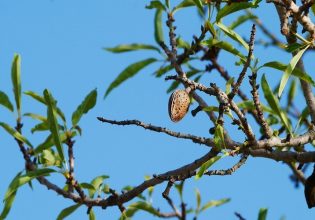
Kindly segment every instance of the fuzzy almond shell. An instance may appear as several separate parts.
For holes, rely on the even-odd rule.
[[[189,94],[184,90],[176,90],[171,94],[168,105],[168,109],[170,118],[173,122],[177,122],[181,120],[186,114],[189,108],[190,102]]]

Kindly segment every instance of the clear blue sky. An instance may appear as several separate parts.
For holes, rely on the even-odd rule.
[[[168,96],[165,91],[171,83],[160,79],[156,79],[151,75],[159,65],[153,65],[146,69],[111,93],[106,100],[101,99],[105,90],[120,71],[130,63],[152,56],[157,56],[152,52],[138,52],[118,55],[105,52],[101,47],[110,47],[118,44],[139,42],[153,44],[153,18],[154,12],[143,8],[149,1],[132,0],[117,1],[101,0],[90,1],[74,0],[36,0],[32,1],[12,0],[1,0],[0,8],[0,90],[7,92],[13,101],[10,71],[13,54],[17,52],[22,55],[22,91],[31,90],[41,93],[46,87],[50,89],[68,118],[89,91],[97,87],[99,94],[97,106],[86,116],[82,119],[80,125],[83,129],[83,136],[76,138],[75,151],[76,162],[75,167],[77,180],[87,182],[98,175],[105,174],[111,176],[107,183],[118,191],[126,185],[137,185],[143,181],[144,176],[167,171],[191,162],[207,152],[206,148],[187,141],[178,140],[162,134],[152,133],[136,127],[119,127],[100,123],[95,117],[102,116],[112,119],[137,119],[175,130],[206,136],[210,125],[205,115],[200,114],[195,118],[188,116],[178,124],[171,123],[167,114]],[[186,182],[185,200],[189,207],[195,205],[194,189],[199,188],[204,202],[224,198],[231,198],[231,202],[223,206],[206,211],[199,219],[236,219],[233,213],[238,211],[247,219],[256,219],[260,207],[269,208],[268,219],[279,219],[284,216],[289,220],[300,219],[313,219],[314,210],[308,210],[304,198],[304,192],[300,187],[297,191],[289,180],[289,169],[283,164],[265,159],[249,158],[246,164],[232,176],[218,177],[206,177],[198,181],[191,179]],[[55,219],[60,211],[73,203],[59,196],[34,181],[34,191],[27,186],[20,189],[8,219]],[[4,131],[0,129],[2,158],[0,162],[0,198],[3,198],[8,185],[17,172],[23,169],[24,163],[15,142]],[[194,10],[186,10],[178,13],[177,21],[178,31],[183,38],[190,42],[192,36],[200,31],[200,20]],[[265,6],[263,2],[263,6],[255,11],[272,30],[279,32],[278,18],[272,5]],[[288,64],[290,57],[275,49],[256,47],[255,54],[263,63],[274,58]],[[45,132],[31,136],[29,131],[35,122],[23,117],[24,133],[35,146],[44,140]],[[44,114],[46,110],[28,97],[23,96],[23,113],[32,112]],[[166,183],[156,187],[153,199],[154,206],[166,211],[171,211],[161,195]],[[106,210],[95,209],[98,219],[118,219],[119,215],[117,206]],[[224,54],[222,64],[235,76],[241,68],[234,66],[235,58]],[[14,125],[14,115],[0,108],[0,120]],[[239,158],[228,158],[221,161],[214,168],[229,168]],[[85,208],[80,208],[70,219],[87,219]],[[243,36],[248,36],[252,24],[248,23],[239,29]],[[218,75],[213,73],[202,80],[206,84],[217,79]],[[268,79],[278,79],[281,74],[271,71],[267,73]],[[155,219],[143,214],[138,214],[134,219]],[[61,177],[53,178],[61,186],[65,183]],[[240,138],[240,134],[233,128],[230,135]],[[263,37],[258,31],[258,39]],[[310,63],[309,54],[306,62]],[[230,18],[225,23],[231,23]]]

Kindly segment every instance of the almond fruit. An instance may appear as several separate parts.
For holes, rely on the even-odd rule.
[[[171,94],[168,105],[168,109],[170,118],[173,122],[177,122],[181,120],[186,114],[189,108],[190,102],[189,93],[185,90],[176,90]]]

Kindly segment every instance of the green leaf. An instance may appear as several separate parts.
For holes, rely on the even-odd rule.
[[[197,203],[196,212],[197,216],[200,210],[201,204],[201,198],[200,191],[197,189],[195,189],[196,199]]]
[[[33,148],[32,144],[22,135],[17,131],[13,128],[7,124],[3,122],[0,122],[0,126],[5,129],[8,133],[18,140],[26,144],[32,148]]]
[[[254,102],[251,100],[248,100],[244,101],[237,103],[237,106],[240,108],[248,110],[254,110],[255,108]],[[275,112],[273,110],[266,106],[262,104],[261,105],[261,106],[264,112],[269,112],[267,113],[274,114]]]
[[[285,70],[283,76],[282,76],[280,84],[278,93],[278,97],[281,97],[283,91],[290,76],[298,62],[301,58],[304,53],[309,47],[311,45],[307,45],[304,49],[300,50],[291,60],[289,64]]]
[[[250,13],[247,13],[249,14],[239,16],[229,27],[230,29],[234,29],[245,22],[249,20],[252,20],[257,19],[257,16],[254,15]]]
[[[164,5],[159,1],[155,0],[156,1],[151,1],[149,5],[146,6],[146,9],[153,9],[155,8],[159,10],[165,10],[166,12],[166,9]]]
[[[315,82],[313,80],[311,76],[310,76],[305,72],[296,67],[291,74],[307,82],[313,84],[311,85],[315,86]],[[285,71],[287,65],[284,64],[276,61],[272,61],[274,62],[269,62],[264,64],[261,68],[264,67],[268,67],[276,69],[281,71]]]
[[[31,130],[32,133],[39,131],[45,131],[49,130],[49,127],[48,122],[44,122],[40,123],[34,126]]]
[[[62,210],[59,214],[57,218],[57,220],[62,220],[69,216],[70,215],[82,205],[80,204],[76,204],[71,206],[70,206]]]
[[[315,5],[314,3],[311,7],[311,9],[314,15],[315,15]]]
[[[165,0],[165,4],[167,8],[170,8],[170,0]]]
[[[45,140],[44,142],[37,146],[34,150],[34,154],[36,155],[40,153],[44,150],[48,149],[55,145],[55,144],[52,134],[50,134]],[[61,133],[60,135],[60,139],[63,144],[66,141],[67,137],[66,133]],[[78,134],[74,131],[72,131],[71,134],[71,138],[75,137]]]
[[[14,192],[10,194],[12,195],[8,196],[8,198],[3,202],[5,203],[2,211],[0,217],[1,220],[6,218],[10,211],[13,203],[14,202],[17,191],[17,190]],[[12,182],[19,178],[21,176],[22,172],[20,172],[13,178]]]
[[[53,141],[54,139],[54,144],[56,147],[58,153],[63,163],[65,161],[62,143],[60,137],[59,130],[59,126],[58,124],[56,114],[57,116],[56,107],[56,102],[49,91],[46,88],[44,91],[44,98],[47,104],[47,116],[49,128],[52,135]]]
[[[292,80],[291,83],[288,94],[287,99],[287,106],[290,107],[293,102],[296,92],[296,80]]]
[[[31,97],[39,102],[44,104],[47,105],[45,100],[44,97],[43,97],[36,93],[31,91],[27,91],[23,93]],[[57,112],[57,113],[59,116],[63,121],[63,122],[67,122],[66,121],[65,117],[62,111],[56,106]]]
[[[89,220],[96,220],[96,217],[94,212],[92,208],[89,213]]]
[[[43,116],[37,114],[31,113],[26,113],[24,114],[23,115],[23,116],[27,116],[40,121],[43,122],[47,122],[47,118]]]
[[[176,40],[177,47],[180,48],[189,49],[190,48],[190,44],[182,39],[181,37],[178,37]]]
[[[115,47],[109,48],[103,48],[107,51],[115,53],[121,53],[133,51],[142,50],[154,50],[158,52],[160,52],[160,49],[152,45],[142,44],[122,44]]]
[[[216,38],[216,31],[212,23],[208,20],[205,21],[205,26],[206,30],[208,30],[211,34],[213,38]]]
[[[204,16],[203,3],[202,4],[201,0],[193,0],[194,3],[197,7],[200,14]]]
[[[223,8],[218,11],[216,18],[216,22],[218,22],[224,17],[228,15],[237,11],[242,10],[248,8],[256,8],[258,7],[261,0],[256,0],[258,1],[248,2],[237,2],[229,4],[226,4]]]
[[[155,209],[148,203],[146,202],[140,201],[135,203],[134,203],[129,206],[131,208],[135,209],[139,209],[147,212],[156,216],[159,216],[159,211]]]
[[[111,83],[104,96],[105,99],[111,91],[122,83],[128,79],[132,77],[136,74],[142,69],[152,63],[156,61],[158,61],[154,58],[149,58],[132,64],[130,65],[121,72],[115,80]]]
[[[21,117],[21,81],[20,77],[21,73],[21,60],[20,55],[16,54],[15,53],[14,58],[12,64],[11,73],[11,77],[13,88],[15,99],[18,115],[19,120]]]
[[[45,104],[46,105],[45,99],[43,97],[36,93],[32,91],[25,91],[24,94],[31,97],[36,100],[40,102],[41,103]]]
[[[295,42],[295,43],[290,44],[285,47],[285,50],[290,53],[294,52],[299,49],[305,46],[306,45],[303,45],[299,43]]]
[[[305,107],[302,112],[299,118],[295,128],[294,131],[295,134],[299,128],[304,120],[309,116],[309,108],[307,107]]]
[[[226,83],[226,94],[229,94],[231,91],[231,86],[234,82],[234,77],[231,77]]]
[[[222,49],[239,57],[244,61],[246,60],[246,57],[239,51],[235,48],[229,43],[225,41],[219,41],[215,39],[209,39],[211,40],[203,41],[201,44],[205,45],[209,47],[214,46]]]
[[[159,44],[164,41],[163,27],[162,20],[163,10],[159,9],[157,9],[155,14],[154,23],[154,35],[156,43]]]
[[[94,188],[94,190],[90,189],[89,192],[89,196],[92,198],[94,195],[96,191],[98,191],[103,183],[104,180],[109,178],[110,177],[106,175],[102,175],[100,176],[99,176],[95,178],[91,181],[91,184]]]
[[[229,202],[230,202],[230,199],[228,198],[223,198],[225,199],[210,201],[208,202],[204,205],[203,206],[201,209],[201,212],[206,210],[207,209],[214,207],[217,207]]]
[[[158,77],[158,78],[162,76],[166,73],[175,68],[171,65],[168,65],[163,67],[162,65],[155,73],[156,77]]]
[[[195,6],[195,4],[193,0],[183,0],[181,3],[174,7],[174,8],[172,12],[175,13],[177,10],[187,7]]]
[[[88,183],[80,183],[80,187],[86,189],[91,190],[95,190],[94,186],[92,184]]]
[[[197,180],[201,178],[205,171],[210,167],[216,162],[223,157],[221,156],[217,156],[213,157],[203,164],[202,165],[198,171],[196,175],[195,179],[197,179]]]
[[[218,124],[217,124],[215,128],[214,139],[215,147],[219,149],[225,148],[224,133],[224,129],[222,125]]]
[[[267,219],[267,215],[268,209],[264,208],[261,208],[259,211],[258,220],[266,220]]]
[[[183,202],[183,193],[184,181],[182,181],[178,184],[176,184],[174,185],[179,194],[181,202]]]
[[[12,112],[14,111],[14,108],[10,100],[9,101],[9,97],[4,92],[0,91],[0,105],[1,105],[5,107]]]
[[[228,36],[232,39],[239,43],[247,50],[249,50],[249,48],[248,44],[244,41],[242,37],[231,29],[227,27],[223,24],[219,22],[215,25],[217,26]]]
[[[42,168],[44,169],[38,169],[34,171],[27,172],[26,174],[18,176],[12,180],[5,195],[4,200],[7,200],[12,194],[16,192],[18,188],[27,183],[33,179],[38,177],[40,176],[44,176],[48,175],[53,172],[57,172],[55,170],[46,168]]]
[[[85,114],[91,109],[95,106],[97,97],[97,91],[98,90],[94,89],[87,95],[81,104],[80,104],[72,115],[72,126],[75,127],[81,118],[83,114]]]
[[[274,95],[265,77],[265,75],[263,75],[262,78],[261,83],[264,94],[264,96],[270,106],[275,112],[279,117],[286,128],[287,131],[291,133],[291,126],[288,119],[286,114],[282,111],[278,100]]]

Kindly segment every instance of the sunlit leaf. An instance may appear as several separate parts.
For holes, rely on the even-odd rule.
[[[121,72],[118,76],[110,85],[106,91],[104,98],[115,88],[128,79],[132,77],[137,74],[140,70],[144,68],[150,64],[156,61],[158,61],[154,58],[149,58],[132,64],[130,65]]]
[[[193,0],[184,0],[176,6],[174,7],[173,12],[174,14],[177,10],[187,7],[195,6],[195,4]]]
[[[265,77],[265,75],[263,75],[262,78],[261,83],[265,98],[270,106],[275,112],[279,117],[286,128],[288,132],[291,132],[291,126],[288,119],[286,114],[283,112],[281,108],[278,100],[273,93]]]
[[[14,108],[8,96],[4,92],[0,91],[0,105],[1,105],[5,107],[12,112],[14,111]]]
[[[223,198],[225,199],[210,201],[208,202],[204,205],[203,206],[201,209],[201,211],[205,211],[205,210],[213,207],[217,207],[229,202],[230,202],[230,199],[228,198]]]
[[[160,49],[152,45],[142,44],[122,44],[115,47],[109,48],[103,48],[107,51],[109,51],[115,53],[120,53],[133,51],[142,50],[154,50],[160,52]]]
[[[290,44],[285,47],[285,50],[290,53],[294,52],[299,49],[305,46],[306,45],[303,45],[299,43],[295,42],[295,43]]]
[[[216,31],[212,23],[208,20],[206,20],[205,24],[205,28],[210,32],[213,38],[216,38]]]
[[[205,45],[209,47],[214,46],[222,49],[239,57],[244,61],[246,60],[246,57],[239,51],[235,48],[229,43],[225,41],[221,41],[214,39],[209,39],[209,40],[201,42],[203,43],[201,44]]]
[[[48,122],[42,122],[40,123],[35,125],[31,130],[32,133],[39,131],[45,131],[49,130],[49,127]]]
[[[166,10],[165,6],[159,1],[157,0],[153,0],[155,1],[151,1],[150,4],[145,7],[148,9],[153,9],[155,8],[159,10]]]
[[[92,198],[94,195],[96,191],[98,191],[103,183],[104,180],[109,178],[109,176],[105,175],[100,175],[102,176],[95,177],[91,182],[91,184],[94,188],[94,190],[92,189],[89,190],[89,196]]]
[[[40,121],[43,122],[47,122],[47,118],[41,115],[36,114],[32,113],[26,113],[24,114],[23,115],[23,116],[27,116]]]
[[[89,213],[89,220],[96,220],[96,217],[94,212],[92,208]]]
[[[0,126],[5,129],[8,133],[18,140],[28,145],[28,146],[33,147],[32,145],[26,138],[13,128],[7,124],[3,122],[0,122]]]
[[[200,210],[201,206],[201,198],[200,191],[197,189],[195,189],[196,201],[197,201],[196,214],[198,214]]]
[[[157,9],[155,14],[154,21],[154,35],[156,43],[159,44],[164,41],[163,27],[162,20],[163,10],[159,9]]]
[[[292,80],[291,83],[291,85],[290,85],[288,94],[287,99],[287,105],[288,107],[291,106],[292,102],[293,103],[294,98],[296,94],[296,80]]]
[[[4,202],[4,206],[0,216],[0,219],[5,219],[9,213],[11,209],[13,202],[14,202],[17,191],[16,189],[14,192],[13,191],[9,197],[8,195],[8,197]],[[20,172],[13,178],[12,182],[13,182],[21,176],[22,172]]]
[[[254,110],[255,108],[254,102],[251,100],[248,100],[244,101],[237,103],[237,106],[242,109],[250,110]],[[266,106],[261,103],[260,104],[260,105],[265,113],[266,112],[267,112],[271,114],[274,114],[274,111],[270,108]]]
[[[57,218],[57,220],[62,220],[69,216],[70,215],[82,205],[80,204],[76,204],[71,206],[70,206],[62,210],[59,214]]]
[[[139,201],[134,203],[129,206],[130,208],[139,209],[147,212],[156,216],[160,215],[159,214],[159,212],[155,209],[148,203],[147,202]]]
[[[232,76],[226,83],[226,94],[229,94],[231,91],[231,87],[234,82],[234,78]]]
[[[4,200],[8,199],[18,188],[27,183],[33,179],[38,177],[40,176],[44,176],[48,175],[53,172],[57,172],[55,170],[46,168],[42,168],[44,169],[38,169],[34,171],[27,172],[26,174],[18,176],[12,180],[4,197]]]
[[[12,64],[11,73],[11,77],[13,88],[16,105],[16,107],[18,114],[18,118],[21,118],[21,77],[20,79],[21,73],[21,60],[20,55],[16,54],[15,53],[14,58]]]
[[[249,20],[255,19],[258,17],[250,13],[247,13],[249,14],[239,16],[229,27],[230,29],[234,29],[245,22]]]
[[[209,168],[216,162],[223,157],[221,156],[216,156],[214,157],[213,157],[209,160],[203,164],[202,165],[198,171],[195,178],[198,179],[200,179],[206,170]]]
[[[197,7],[199,12],[202,16],[204,16],[203,3],[202,4],[201,0],[193,0],[193,1]]]
[[[166,73],[175,68],[171,65],[167,65],[167,66],[160,67],[155,73],[156,78],[157,77],[160,77],[164,75]]]
[[[98,90],[94,89],[87,95],[83,101],[77,108],[73,113],[72,116],[72,126],[76,126],[79,121],[83,115],[84,114],[85,114],[91,109],[95,106],[97,97],[97,91]]]
[[[44,91],[44,96],[47,106],[47,115],[48,123],[54,142],[54,146],[55,144],[58,153],[62,161],[64,161],[65,160],[64,155],[62,143],[60,137],[59,130],[59,126],[57,121],[56,102],[49,91],[46,88]]]
[[[264,208],[261,208],[259,211],[258,220],[266,220],[267,219],[267,215],[268,209]]]
[[[313,84],[311,85],[315,86],[315,82],[313,80],[311,76],[310,76],[305,72],[296,67],[292,72],[292,76],[293,75],[307,82]],[[272,61],[274,62],[269,62],[264,64],[262,67],[268,67],[276,69],[281,71],[285,71],[287,65],[284,64],[276,61]]]
[[[219,149],[225,148],[224,133],[224,129],[222,125],[218,124],[217,124],[215,128],[214,139],[215,147]]]
[[[232,39],[239,43],[247,50],[249,50],[249,46],[248,45],[243,39],[241,36],[231,29],[227,27],[223,24],[219,22],[215,25],[217,26],[228,36]]]
[[[282,76],[280,84],[278,93],[278,97],[281,97],[283,91],[290,76],[298,62],[301,58],[304,53],[309,47],[311,45],[307,45],[304,49],[300,50],[291,60],[289,64],[285,70],[283,76]]]
[[[258,7],[261,0],[255,0],[251,2],[235,2],[230,4],[226,4],[224,7],[219,10],[217,14],[216,19],[217,22],[221,20],[224,17],[228,15],[237,11],[242,10],[248,8],[256,8]]]

